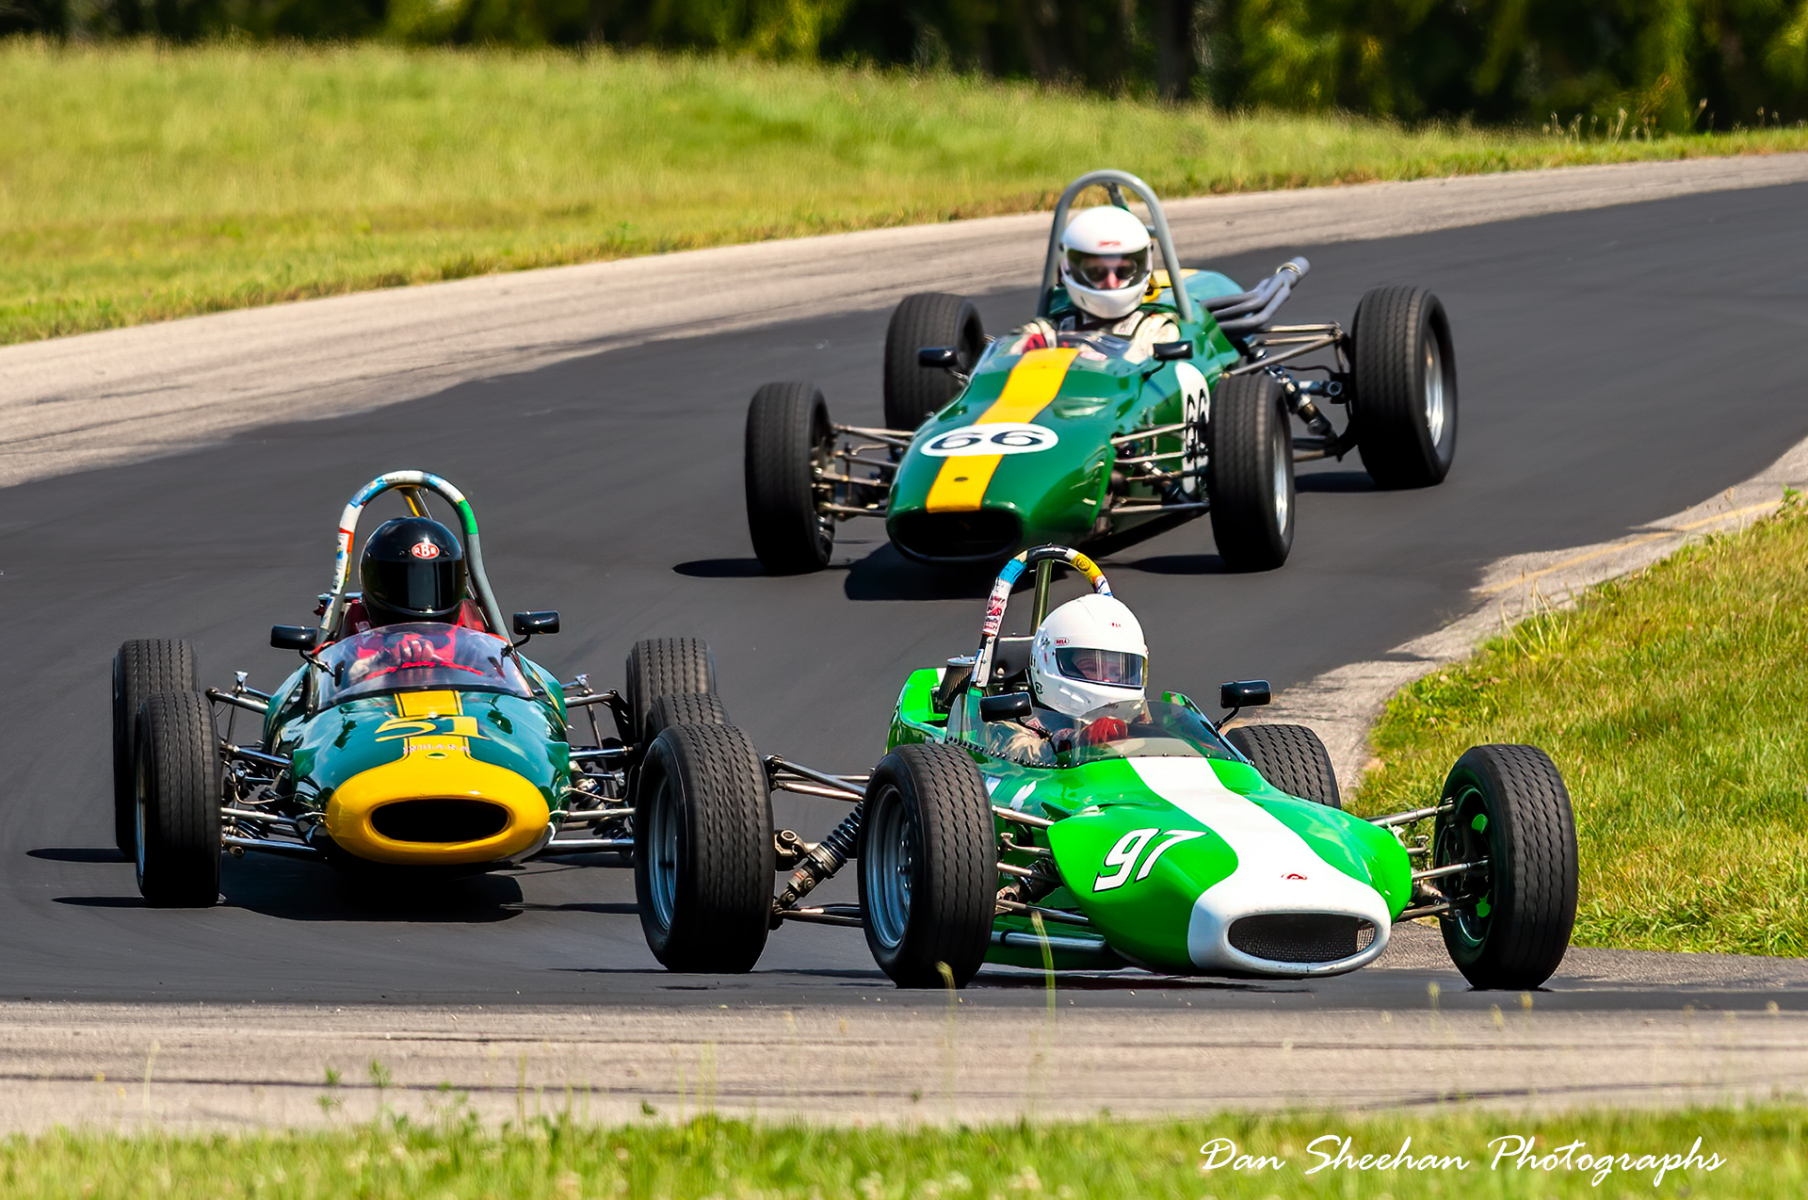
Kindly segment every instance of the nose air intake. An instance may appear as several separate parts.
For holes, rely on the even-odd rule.
[[[1252,957],[1275,962],[1312,964],[1334,962],[1355,956],[1374,942],[1376,927],[1371,921],[1353,916],[1315,913],[1275,913],[1242,917],[1231,924],[1227,938],[1234,949]]]

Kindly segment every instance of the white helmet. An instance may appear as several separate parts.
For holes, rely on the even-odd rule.
[[[1128,607],[1113,597],[1093,593],[1063,604],[1048,615],[1034,635],[1029,672],[1033,697],[1045,707],[1077,719],[1105,705],[1143,698],[1147,650],[1141,625]]]
[[[1061,278],[1074,305],[1097,317],[1111,319],[1126,317],[1139,306],[1151,274],[1151,240],[1147,228],[1134,214],[1114,206],[1101,206],[1082,211],[1069,222],[1061,237]]]

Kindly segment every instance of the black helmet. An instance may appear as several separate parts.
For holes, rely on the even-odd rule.
[[[412,621],[446,621],[455,618],[465,594],[466,566],[461,544],[452,531],[437,521],[423,517],[403,517],[386,521],[374,531],[364,547],[360,567],[363,606],[373,626]]]

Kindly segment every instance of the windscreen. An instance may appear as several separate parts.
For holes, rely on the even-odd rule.
[[[438,623],[423,622],[388,625],[343,639],[320,652],[318,659],[326,669],[320,697],[323,708],[367,695],[433,689],[494,691],[525,697],[532,695],[516,663],[506,653],[507,641],[475,629]]]
[[[1007,721],[986,723],[982,737],[985,750],[993,756],[1032,766],[1068,768],[1109,758],[1178,757],[1236,759],[1236,755],[1196,711],[1176,702],[1132,700],[1102,708],[1078,720],[1038,708],[1033,714],[1034,723]]]

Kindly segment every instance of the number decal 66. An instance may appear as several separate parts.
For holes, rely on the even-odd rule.
[[[1046,427],[1025,422],[971,425],[943,432],[928,440],[921,449],[924,454],[936,457],[950,457],[1034,453],[1049,449],[1058,443],[1058,434]]]

